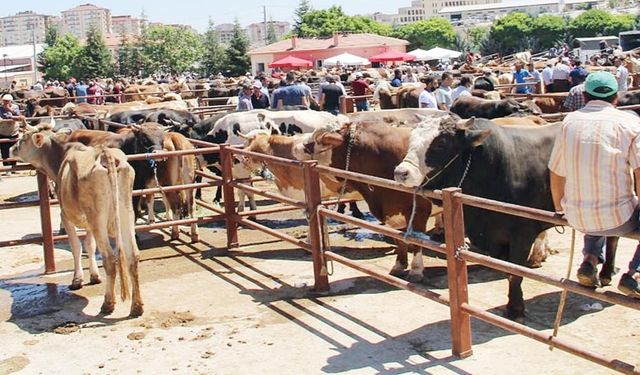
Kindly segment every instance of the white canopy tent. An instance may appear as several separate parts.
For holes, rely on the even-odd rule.
[[[439,60],[448,59],[454,59],[460,57],[463,53],[439,47],[435,47],[426,51],[421,49],[417,49],[407,53],[416,56],[416,60],[423,61]]]
[[[345,53],[323,60],[323,66],[340,66],[338,65],[347,66],[359,66],[368,65],[371,63],[366,58],[347,53]]]

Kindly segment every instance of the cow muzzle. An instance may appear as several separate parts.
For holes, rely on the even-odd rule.
[[[404,185],[413,187],[418,186],[422,183],[423,177],[418,169],[412,165],[405,163],[400,163],[394,170],[394,180],[399,183]]]

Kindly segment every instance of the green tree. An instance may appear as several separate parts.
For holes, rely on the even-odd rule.
[[[410,49],[419,48],[429,49],[438,46],[444,48],[454,47],[456,40],[456,33],[450,22],[443,18],[432,18],[415,22],[399,27],[393,35],[410,42]]]
[[[216,30],[213,22],[210,17],[207,30],[203,36],[203,42],[204,48],[202,61],[200,65],[202,70],[202,73],[207,76],[221,72],[226,66],[226,54],[224,48],[220,45],[219,36]]]
[[[298,6],[294,11],[294,20],[293,33],[298,36],[303,37],[302,31],[302,27],[304,16],[309,12],[313,10],[310,1],[306,0],[301,0]]]
[[[484,40],[488,37],[490,28],[487,26],[472,26],[467,32],[466,36],[469,43],[474,50],[479,50],[481,45]]]
[[[238,76],[243,74],[251,69],[250,59],[247,53],[249,42],[245,33],[242,29],[237,19],[235,19],[234,26],[233,35],[229,42],[229,45],[226,51],[227,71],[229,75]]]
[[[138,75],[142,66],[142,62],[138,45],[134,45],[130,39],[123,33],[120,36],[121,40],[118,52],[118,74],[125,77],[132,77]]]
[[[560,16],[550,15],[541,15],[533,20],[531,27],[532,32],[530,33],[537,39],[539,47],[545,49],[554,46],[566,31],[567,27],[567,24],[564,18]]]
[[[45,78],[51,80],[67,80],[73,76],[77,76],[77,69],[79,57],[81,56],[82,48],[77,38],[70,34],[65,34],[57,39],[53,45],[46,48],[41,54],[39,58],[39,70],[44,73]]]
[[[270,20],[267,26],[266,34],[267,36],[267,44],[271,44],[277,42],[278,40],[276,33],[276,32],[272,17]]]
[[[496,21],[491,27],[488,39],[492,39],[492,44],[494,44],[500,49],[490,53],[499,52],[506,55],[524,50],[530,44],[523,36],[531,34],[533,24],[533,20],[528,14],[519,12],[512,12]],[[487,50],[482,53],[486,54]]]
[[[612,35],[617,35],[619,32],[633,29],[635,20],[633,15],[629,14],[615,15],[603,10],[595,9],[591,9],[581,14],[569,23],[569,30],[574,37],[588,37]]]
[[[45,32],[45,44],[49,46],[53,46],[56,42],[59,36],[59,32],[57,27],[49,25],[46,29]]]
[[[113,67],[112,56],[103,39],[101,34],[95,27],[91,27],[87,33],[87,38],[85,46],[83,47],[79,63],[79,79],[92,79],[98,77],[109,77],[113,75]]]
[[[329,37],[338,32],[371,33],[382,35],[389,35],[391,32],[391,27],[384,25],[366,17],[358,16],[350,16],[346,15],[340,6],[333,6],[327,9],[308,11],[303,17],[297,35],[303,37]]]
[[[159,25],[155,26],[147,27],[144,34],[139,41],[143,66],[143,73],[147,75],[159,72],[174,73],[181,73],[186,71],[193,70],[197,62],[201,61],[203,54],[203,47],[201,37],[187,28],[181,27]]]

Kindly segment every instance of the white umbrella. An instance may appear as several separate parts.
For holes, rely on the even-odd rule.
[[[416,57],[415,61],[427,61],[433,59],[428,55],[428,51],[421,49],[417,49],[409,52],[407,53]]]
[[[344,53],[327,59],[323,60],[323,66],[329,66],[343,65],[345,66],[350,65],[357,66],[368,65],[371,63],[365,58],[361,57],[348,53]]]
[[[435,47],[425,52],[426,54],[427,60],[435,60],[450,59],[454,59],[459,57],[463,54],[460,52],[438,47]]]

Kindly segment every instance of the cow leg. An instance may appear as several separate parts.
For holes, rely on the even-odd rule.
[[[195,191],[195,198],[201,200],[202,198],[202,190],[201,188],[197,188]],[[196,175],[195,179],[195,183],[201,183],[203,177],[199,175]]]
[[[616,253],[619,237],[606,237],[606,249],[605,260],[603,264],[602,268],[599,274],[599,279],[602,286],[606,286],[611,284],[612,276],[616,273],[615,268],[615,261]]]
[[[106,279],[105,294],[103,304],[100,311],[101,313],[106,315],[110,314],[114,311],[115,303],[115,289],[116,267],[116,261],[106,230],[107,226],[103,231],[94,231],[97,246],[103,259],[103,268],[105,269]]]
[[[524,320],[524,312],[525,308],[524,305],[523,294],[521,286],[522,281],[522,277],[513,275],[508,275],[509,285],[509,290],[508,297],[509,301],[507,305],[506,312],[506,316],[508,319],[516,321],[522,323]]]
[[[102,283],[98,269],[95,253],[96,253],[96,244],[94,236],[91,232],[87,232],[87,234],[84,240],[84,248],[88,255],[89,259],[90,284],[98,284]]]
[[[150,224],[155,223],[155,218],[156,220],[155,213],[155,194],[149,194],[145,196],[145,197],[147,205],[147,223]]]
[[[548,240],[548,236],[546,231],[539,234],[536,238],[532,247],[531,253],[527,262],[527,265],[531,268],[538,268],[542,266],[542,262],[546,260],[547,256]]]
[[[77,234],[75,226],[72,223],[65,219],[64,215],[62,215],[63,224],[68,234],[68,241],[72,251],[74,263],[74,272],[72,282],[69,287],[70,290],[76,290],[82,288],[83,284],[83,271],[81,259],[82,253],[82,249],[80,240]],[[88,231],[88,236],[90,233]]]
[[[344,214],[346,208],[346,204],[344,203],[339,203],[338,205],[337,212],[341,214]]]
[[[222,200],[222,187],[220,186],[218,186],[216,190],[216,195],[215,193],[214,201],[213,202],[219,205],[221,205],[220,204]]]
[[[139,282],[139,274],[138,270],[139,260],[139,251],[135,239],[135,233],[134,224],[131,220],[126,210],[121,209],[121,233],[123,249],[119,250],[125,252],[127,263],[128,261],[128,270],[132,287],[132,300],[129,317],[137,317],[143,315],[143,304],[140,291]]]
[[[407,245],[402,241],[396,240],[396,248],[397,256],[396,261],[393,267],[389,273],[394,276],[400,277],[404,276],[405,271],[408,266]]]
[[[349,204],[351,213],[353,217],[360,219],[364,219],[364,215],[359,209],[357,205],[357,202],[350,202]]]
[[[410,282],[415,283],[421,282],[423,279],[424,266],[422,252],[420,248],[410,244],[409,249],[413,254],[411,265],[411,269],[408,276],[407,280]]]
[[[175,220],[177,215],[174,213],[169,201],[166,196],[164,193],[162,196],[165,207],[166,215],[166,220],[171,221]],[[179,226],[174,224],[171,228],[171,240],[175,240],[179,238]]]

